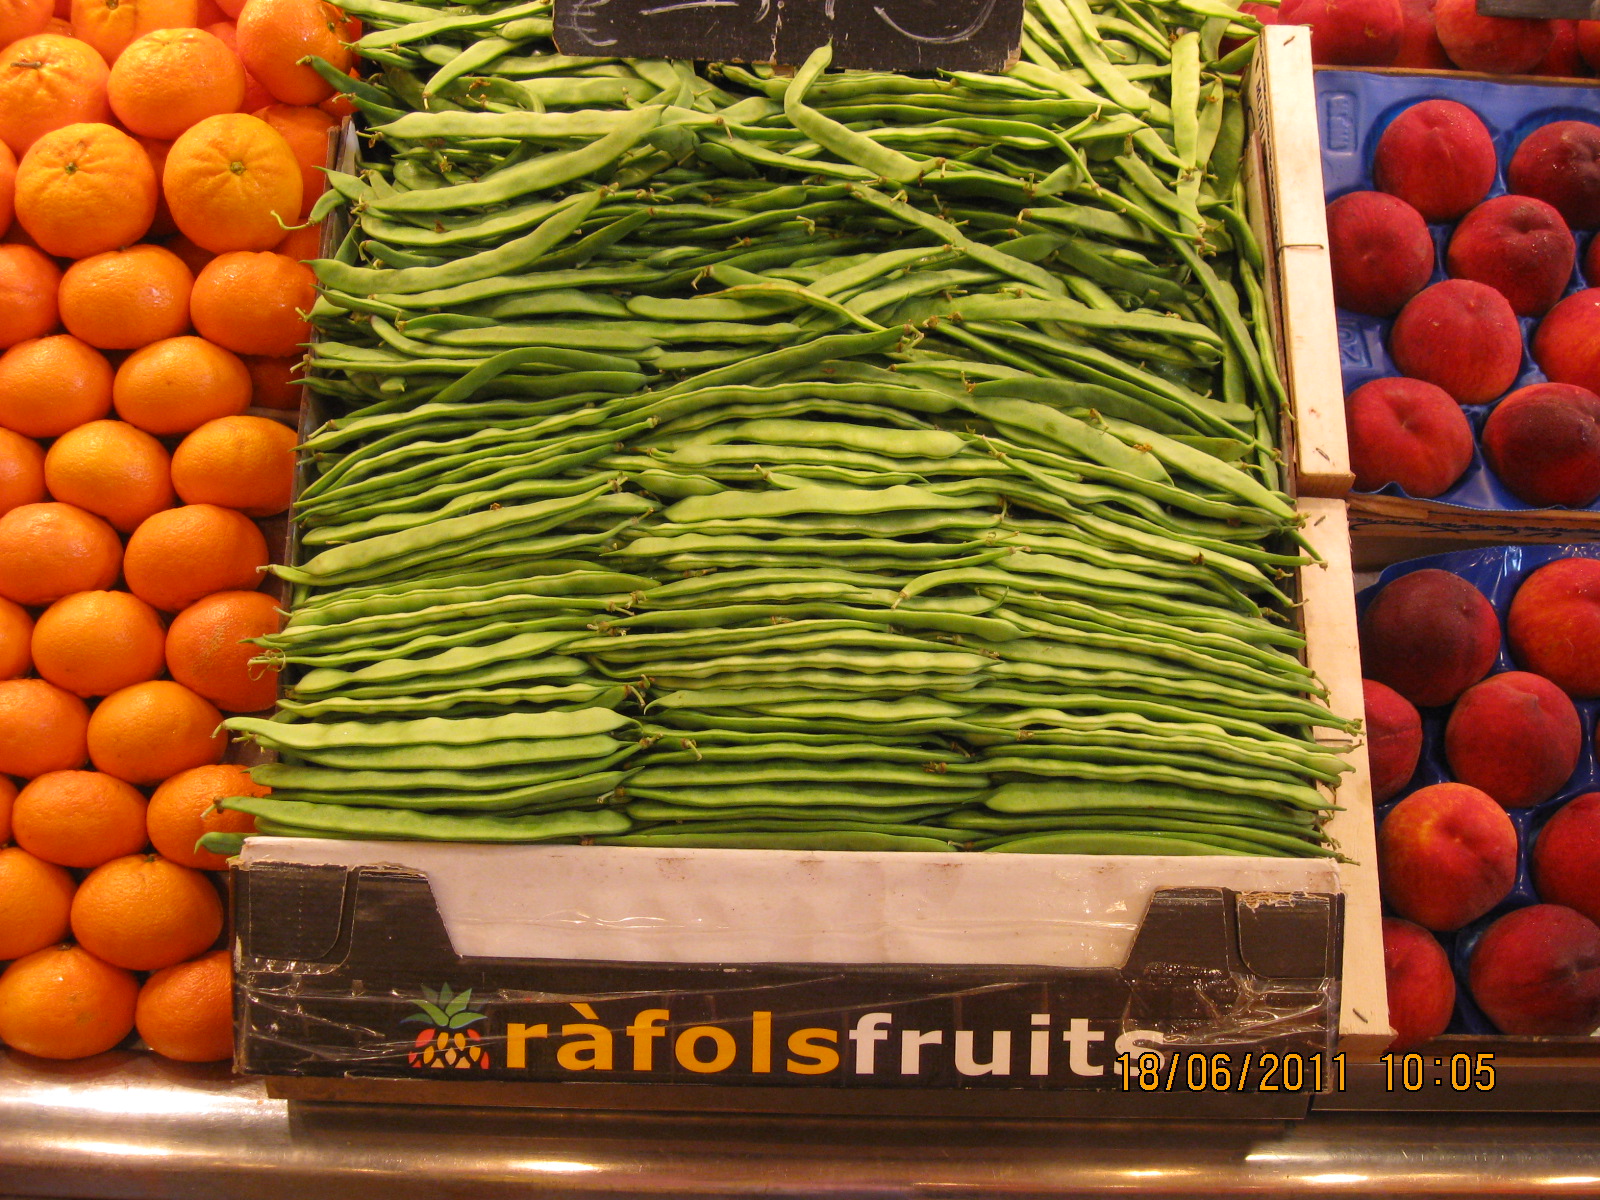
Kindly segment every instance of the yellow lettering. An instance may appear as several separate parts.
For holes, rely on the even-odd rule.
[[[806,1028],[794,1031],[787,1039],[787,1048],[792,1057],[786,1061],[786,1069],[791,1073],[810,1075],[820,1075],[836,1070],[840,1064],[840,1057],[836,1050],[816,1043],[823,1042],[838,1044],[838,1031],[824,1028]]]
[[[772,1069],[772,1013],[768,1011],[755,1011],[752,1015],[752,1036],[751,1069],[753,1073],[769,1073]]]
[[[634,1019],[634,1023],[627,1027],[625,1032],[633,1044],[632,1069],[636,1071],[648,1071],[653,1069],[653,1059],[654,1039],[665,1036],[665,1031],[661,1026],[670,1019],[669,1010],[661,1008],[641,1010]]]
[[[585,1023],[562,1025],[562,1036],[566,1038],[585,1033],[590,1036],[563,1043],[557,1050],[557,1061],[564,1068],[571,1071],[588,1070],[610,1070],[613,1066],[613,1037],[609,1029],[601,1025]]]
[[[701,1025],[689,1027],[679,1034],[674,1044],[674,1051],[678,1063],[687,1069],[699,1073],[716,1073],[724,1070],[733,1062],[736,1052],[736,1044],[733,1035],[721,1027]],[[696,1047],[701,1040],[711,1040],[715,1046],[713,1057],[708,1061],[699,1059],[696,1054]]]
[[[527,1064],[526,1060],[527,1040],[534,1038],[543,1038],[548,1036],[548,1025],[544,1023],[529,1025],[518,1023],[509,1023],[507,1029],[506,1067],[511,1068],[525,1068]]]

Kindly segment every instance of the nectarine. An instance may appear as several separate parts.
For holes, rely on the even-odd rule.
[[[1573,909],[1553,904],[1536,904],[1510,912],[1491,925],[1474,947],[1468,970],[1469,989],[1475,1002],[1502,1033],[1517,1035],[1588,1035],[1600,1024],[1600,927]]]
[[[1445,952],[1433,935],[1415,923],[1386,916],[1381,923],[1390,1022],[1397,1034],[1390,1050],[1404,1051],[1442,1034],[1449,1025],[1454,1009],[1456,990],[1454,976]]]
[[[1507,637],[1514,657],[1523,668],[1544,676],[1577,700],[1600,698],[1600,560],[1580,556],[1559,559],[1542,566],[1525,578],[1514,595],[1506,618]]]
[[[1486,596],[1465,579],[1442,569],[1426,568],[1408,573],[1387,584],[1367,607],[1358,623],[1364,676],[1389,685],[1417,707],[1446,705],[1489,672],[1498,656],[1501,633],[1498,619]]]
[[[1580,718],[1570,698],[1546,678],[1528,672],[1512,671],[1494,675],[1469,688],[1455,703],[1444,736],[1446,758],[1455,780],[1481,789],[1507,808],[1529,807],[1556,795],[1576,768],[1583,744]]]
[[[1517,832],[1505,810],[1483,791],[1461,783],[1441,783],[1420,789],[1397,803],[1378,829],[1378,864],[1382,896],[1397,914],[1434,931],[1454,931],[1489,912],[1509,895],[1515,883],[1518,852]]]
[[[1600,497],[1600,395],[1572,384],[1548,383],[1531,385],[1511,393],[1493,409],[1482,430],[1484,456],[1492,471],[1513,494],[1531,505],[1584,508]]]

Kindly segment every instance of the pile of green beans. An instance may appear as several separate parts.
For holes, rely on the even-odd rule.
[[[1257,246],[1243,208],[1241,74],[1251,50],[1219,47],[1260,27],[1226,0],[1028,0],[1021,61],[1005,74],[832,72],[826,47],[787,77],[767,67],[564,57],[551,42],[551,2],[341,0],[364,23],[362,80],[319,69],[360,108],[368,134],[356,171],[335,173],[323,210],[347,206],[350,232],[319,274],[312,387],[326,420],[303,445],[307,477],[295,509],[301,549],[286,628],[260,643],[290,681],[276,719],[231,723],[281,756],[257,775],[274,794],[227,801],[274,834],[661,845],[1327,856],[1328,790],[1347,766],[1312,730],[1356,731],[1326,709],[1292,620],[1294,570],[1306,562],[1274,442],[1282,405]]]

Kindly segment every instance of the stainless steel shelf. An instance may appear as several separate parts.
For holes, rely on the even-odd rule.
[[[1594,1116],[1319,1112],[1303,1122],[1001,1122],[646,1112],[612,1113],[331,1104],[270,1100],[261,1081],[232,1078],[224,1068],[188,1068],[136,1054],[113,1054],[80,1063],[50,1064],[0,1053],[0,1200],[27,1197],[266,1200],[402,1200],[633,1197],[759,1197],[866,1200],[1126,1196],[1132,1192],[1167,1197],[1322,1197],[1600,1194],[1600,1119]]]

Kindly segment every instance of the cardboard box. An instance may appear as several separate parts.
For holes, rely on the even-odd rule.
[[[1303,1116],[1311,1090],[1340,1087],[1348,1057],[1378,1052],[1388,1041],[1372,819],[1364,751],[1355,750],[1327,829],[1350,862],[1250,858],[922,855],[512,847],[251,839],[235,876],[240,1070],[270,1075],[276,1093],[300,1098],[557,1105],[1060,1115]],[[1303,493],[1347,487],[1342,400],[1330,368],[1332,305],[1312,119],[1309,34],[1270,28],[1246,92],[1251,122],[1245,160],[1293,402],[1290,472]],[[1362,712],[1345,505],[1307,496],[1305,534],[1322,561],[1298,572],[1308,656],[1342,716]],[[571,1039],[611,1039],[612,1067],[586,1074],[562,1064],[560,1027],[575,1026]],[[789,1068],[796,1028],[829,1032],[810,1041],[815,1072]],[[889,1075],[856,1069],[865,1046],[885,1062],[912,1062],[918,1068]],[[999,1054],[994,1034],[1009,1033],[1010,1073],[978,1069]],[[662,1038],[637,1031],[647,1010],[664,1009]],[[652,1049],[649,1069],[632,1067],[640,1041]],[[1318,739],[1343,746],[1344,735],[1321,729]],[[1034,1075],[1037,1038],[1049,1051]],[[907,1031],[941,1039],[906,1044]]]

